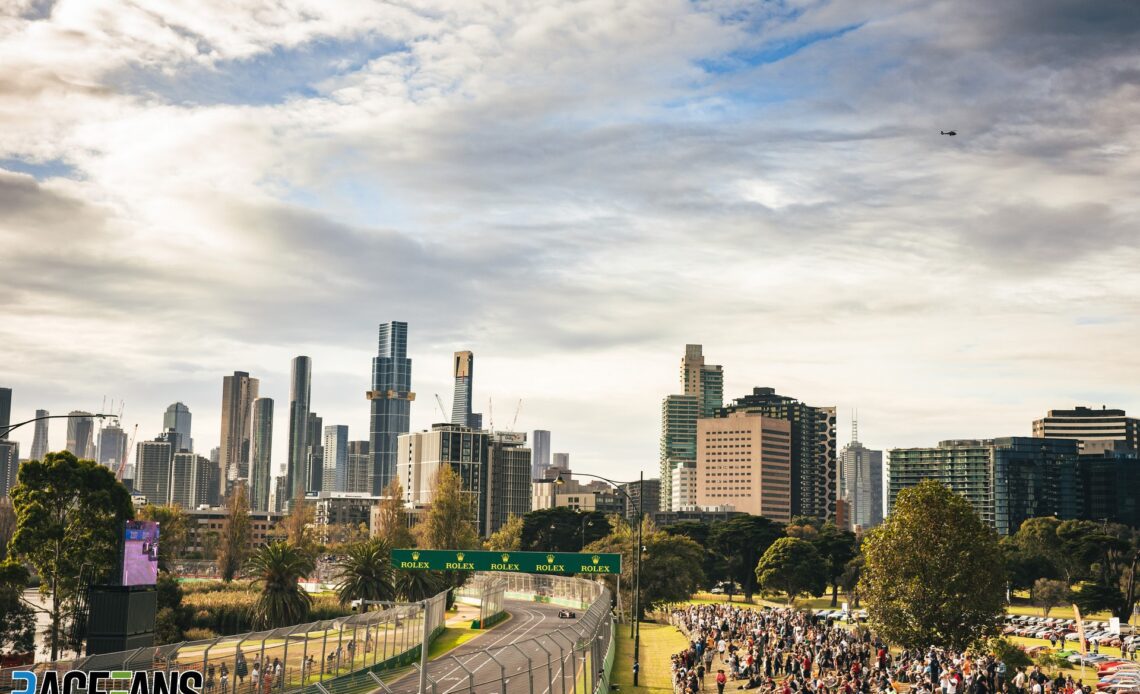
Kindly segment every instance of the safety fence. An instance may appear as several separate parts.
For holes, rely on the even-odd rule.
[[[429,645],[445,626],[446,591],[422,602],[390,605],[387,609],[265,631],[91,656],[0,671],[0,692],[12,691],[11,670],[58,671],[74,670],[115,672],[197,670],[203,673],[205,680],[204,694],[266,694],[292,692],[319,693],[324,682],[339,680],[352,673],[383,672],[405,667],[418,660],[425,640]],[[105,691],[117,688],[108,682],[101,688]]]
[[[578,578],[504,573],[498,575],[506,579],[506,598],[534,603],[550,603],[568,607],[557,612],[547,607],[508,606],[511,621],[482,637],[476,644],[485,644],[484,648],[464,648],[431,661],[425,673],[414,665],[404,679],[377,678],[382,694],[415,694],[422,674],[425,694],[597,694],[608,691],[613,658],[613,623],[610,592],[602,583]]]
[[[472,622],[472,628],[489,628],[500,621],[506,616],[503,603],[508,582],[499,574],[480,572],[463,586],[455,590],[455,601],[480,607],[479,617]]]

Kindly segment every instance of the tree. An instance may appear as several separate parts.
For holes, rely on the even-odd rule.
[[[1035,581],[1033,591],[1035,604],[1043,609],[1043,616],[1048,617],[1049,613],[1052,608],[1067,602],[1070,594],[1069,586],[1063,581],[1040,578]]]
[[[785,537],[777,540],[767,549],[757,563],[755,570],[759,586],[763,589],[777,591],[785,594],[789,605],[793,604],[796,597],[802,594],[822,595],[826,586],[825,572],[823,568],[823,559],[811,542],[795,537]]]
[[[249,561],[247,571],[262,591],[252,610],[253,621],[257,628],[268,629],[296,624],[305,620],[311,607],[312,599],[300,585],[301,580],[314,570],[314,557],[306,551],[287,542],[278,540],[258,548]]]
[[[320,526],[321,533],[320,542],[331,553],[341,553],[349,546],[366,541],[369,537],[369,529],[366,523],[355,524],[349,523],[331,523]]]
[[[529,512],[523,518],[523,526],[521,534],[521,549],[528,551],[578,552],[587,545],[607,536],[612,530],[605,514],[596,511],[584,513],[570,507],[555,507]]]
[[[313,526],[315,519],[315,508],[306,502],[303,488],[298,488],[297,494],[290,505],[289,511],[276,530],[275,536],[284,539],[295,547],[315,557],[318,552],[319,543]]]
[[[704,579],[701,565],[704,550],[689,538],[680,535],[674,536],[656,528],[651,519],[647,517],[643,520],[642,541],[646,551],[642,554],[641,575],[641,619],[647,608],[688,599]],[[634,581],[634,549],[636,542],[636,530],[624,517],[613,515],[610,522],[612,529],[609,535],[588,545],[583,551],[619,553],[623,556],[618,588],[623,592],[623,602],[633,608],[632,589]]]
[[[757,587],[757,579],[755,568],[760,556],[779,538],[784,535],[784,527],[777,523],[761,516],[739,516],[729,520],[713,524],[709,539],[710,545],[726,559],[729,575],[741,584],[746,602],[751,602]]]
[[[432,500],[422,522],[415,528],[419,546],[426,549],[474,549],[479,547],[478,533],[475,527],[476,516],[472,495],[464,492],[461,481],[450,465],[441,465],[438,472]]]
[[[522,541],[523,517],[511,513],[506,523],[489,537],[485,543],[485,549],[499,551],[517,551],[521,549]]]
[[[27,569],[21,564],[11,561],[0,563],[0,654],[25,654],[33,652],[35,648],[35,613],[21,599],[21,594],[28,582],[29,578]]]
[[[1107,523],[1104,527],[1094,525],[1095,530],[1088,532],[1088,528],[1079,531],[1068,541],[1072,544],[1074,553],[1079,553],[1088,564],[1089,579],[1074,596],[1078,605],[1089,612],[1107,610],[1125,622],[1131,616],[1136,600],[1136,590],[1137,566],[1140,561],[1140,553],[1133,544],[1130,531],[1125,527]],[[1059,530],[1059,535],[1065,531],[1064,523]]]
[[[1005,574],[996,533],[979,518],[966,499],[936,481],[925,481],[900,493],[889,517],[863,539],[864,569],[858,585],[872,625],[887,641],[908,648],[943,647],[959,651],[994,633],[1004,609]]]
[[[357,599],[364,601],[388,601],[395,599],[396,592],[393,568],[389,556],[390,548],[379,538],[374,538],[345,546],[345,556],[339,566],[337,592],[342,605],[347,605]],[[361,611],[367,611],[368,603],[364,602]]]
[[[16,530],[16,517],[10,496],[0,497],[0,561],[7,559],[8,553],[8,545]]]
[[[420,601],[434,596],[444,589],[447,585],[446,577],[440,572],[410,570],[398,570],[395,577],[396,592],[400,599],[410,602]]]
[[[160,571],[171,571],[173,561],[184,556],[189,537],[190,520],[180,505],[160,505],[148,504],[138,511],[138,518],[159,523],[160,531],[160,537],[158,557],[158,567]]]
[[[79,596],[79,577],[84,564],[92,566],[96,576],[107,576],[117,564],[118,549],[124,521],[133,518],[133,508],[129,492],[115,478],[109,469],[89,460],[78,460],[72,453],[64,451],[45,455],[43,461],[28,461],[19,467],[17,486],[10,491],[17,524],[9,548],[14,558],[32,564],[41,579],[41,593],[50,597],[50,625],[48,630],[52,661],[58,658],[67,607]]]
[[[713,549],[710,543],[710,538],[713,529],[711,525],[697,521],[683,521],[664,527],[663,531],[670,535],[687,537],[697,543],[704,550],[704,558],[702,565],[706,586],[712,587],[719,582],[730,577],[727,562],[721,554]],[[730,602],[733,594],[731,581],[727,592]]]
[[[391,548],[411,548],[414,544],[412,534],[408,527],[408,520],[403,499],[403,491],[398,479],[394,476],[384,491],[379,506],[377,517],[376,535],[380,538]]]
[[[829,521],[821,526],[810,542],[815,546],[824,562],[824,569],[826,578],[832,589],[831,607],[835,608],[838,604],[838,590],[841,578],[848,564],[855,556],[856,539],[854,533],[839,530],[835,524]]]
[[[864,561],[862,554],[858,554],[848,562],[840,579],[840,583],[844,591],[852,600],[852,607],[856,609],[860,609],[860,603],[861,597],[858,588],[858,583],[862,572]]]
[[[1040,578],[1058,579],[1062,576],[1062,572],[1050,558],[1034,549],[1028,548],[1017,540],[1016,535],[1002,538],[999,542],[1006,568],[1007,579],[1012,590],[1028,590],[1032,600],[1035,581]]]
[[[230,583],[241,570],[249,554],[252,540],[252,529],[249,512],[249,505],[244,482],[239,482],[234,487],[226,501],[227,507],[227,517],[219,537],[217,565],[224,582]]]

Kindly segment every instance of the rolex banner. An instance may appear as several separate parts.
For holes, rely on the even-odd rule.
[[[619,574],[621,570],[621,555],[616,553],[555,553],[512,551],[392,549],[391,560],[394,568],[408,570],[461,571],[501,571],[505,572],[575,574]]]

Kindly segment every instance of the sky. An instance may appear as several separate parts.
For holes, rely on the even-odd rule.
[[[195,446],[201,453],[218,444],[222,376],[242,369],[261,379],[261,395],[276,399],[275,466],[285,463],[290,358],[313,357],[313,407],[328,424],[347,424],[351,439],[367,439],[367,391],[379,322],[407,320],[413,369],[413,430],[443,419],[433,395],[451,407],[451,352],[475,351],[475,405],[499,429],[548,429],[575,469],[628,480],[657,470],[661,398],[677,391],[685,343],[702,343],[709,362],[723,364],[728,398],[766,385],[815,405],[838,406],[840,446],[857,407],[862,441],[879,448],[933,445],[942,439],[1026,435],[1045,410],[1082,404],[1140,410],[1140,3],[1130,0],[885,1],[589,0],[576,1],[154,0],[6,0],[0,10],[0,382],[14,390],[14,419],[123,402],[125,425],[143,439],[158,435],[165,406],[180,400],[193,410]],[[65,425],[53,423],[51,445],[63,447]],[[28,454],[31,426],[13,434]]]

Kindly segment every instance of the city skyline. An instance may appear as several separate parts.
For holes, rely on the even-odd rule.
[[[956,438],[1024,436],[1049,409],[1104,405],[1140,413],[1140,367],[1127,348],[1140,338],[1140,240],[1134,191],[1140,186],[1140,99],[1136,99],[1140,22],[1134,2],[1038,2],[692,3],[651,0],[542,8],[504,0],[500,12],[452,2],[445,9],[331,1],[266,17],[253,3],[199,4],[190,15],[165,5],[15,2],[0,39],[8,84],[0,138],[0,267],[0,383],[13,389],[13,413],[95,411],[107,395],[126,402],[124,427],[146,440],[160,433],[163,408],[180,400],[194,413],[196,451],[218,446],[218,379],[237,370],[253,374],[278,405],[273,464],[288,450],[289,360],[302,353],[313,358],[312,409],[359,441],[370,437],[364,403],[377,323],[406,319],[416,372],[410,430],[434,424],[433,395],[454,392],[449,365],[457,349],[480,355],[474,410],[501,427],[524,400],[516,430],[549,429],[580,470],[625,477],[656,470],[661,396],[676,392],[677,349],[698,343],[723,370],[725,402],[761,385],[838,408],[841,429],[857,406],[868,447],[885,450]],[[51,450],[62,450],[65,421],[50,426]],[[25,456],[33,443],[30,425],[13,434]]]

